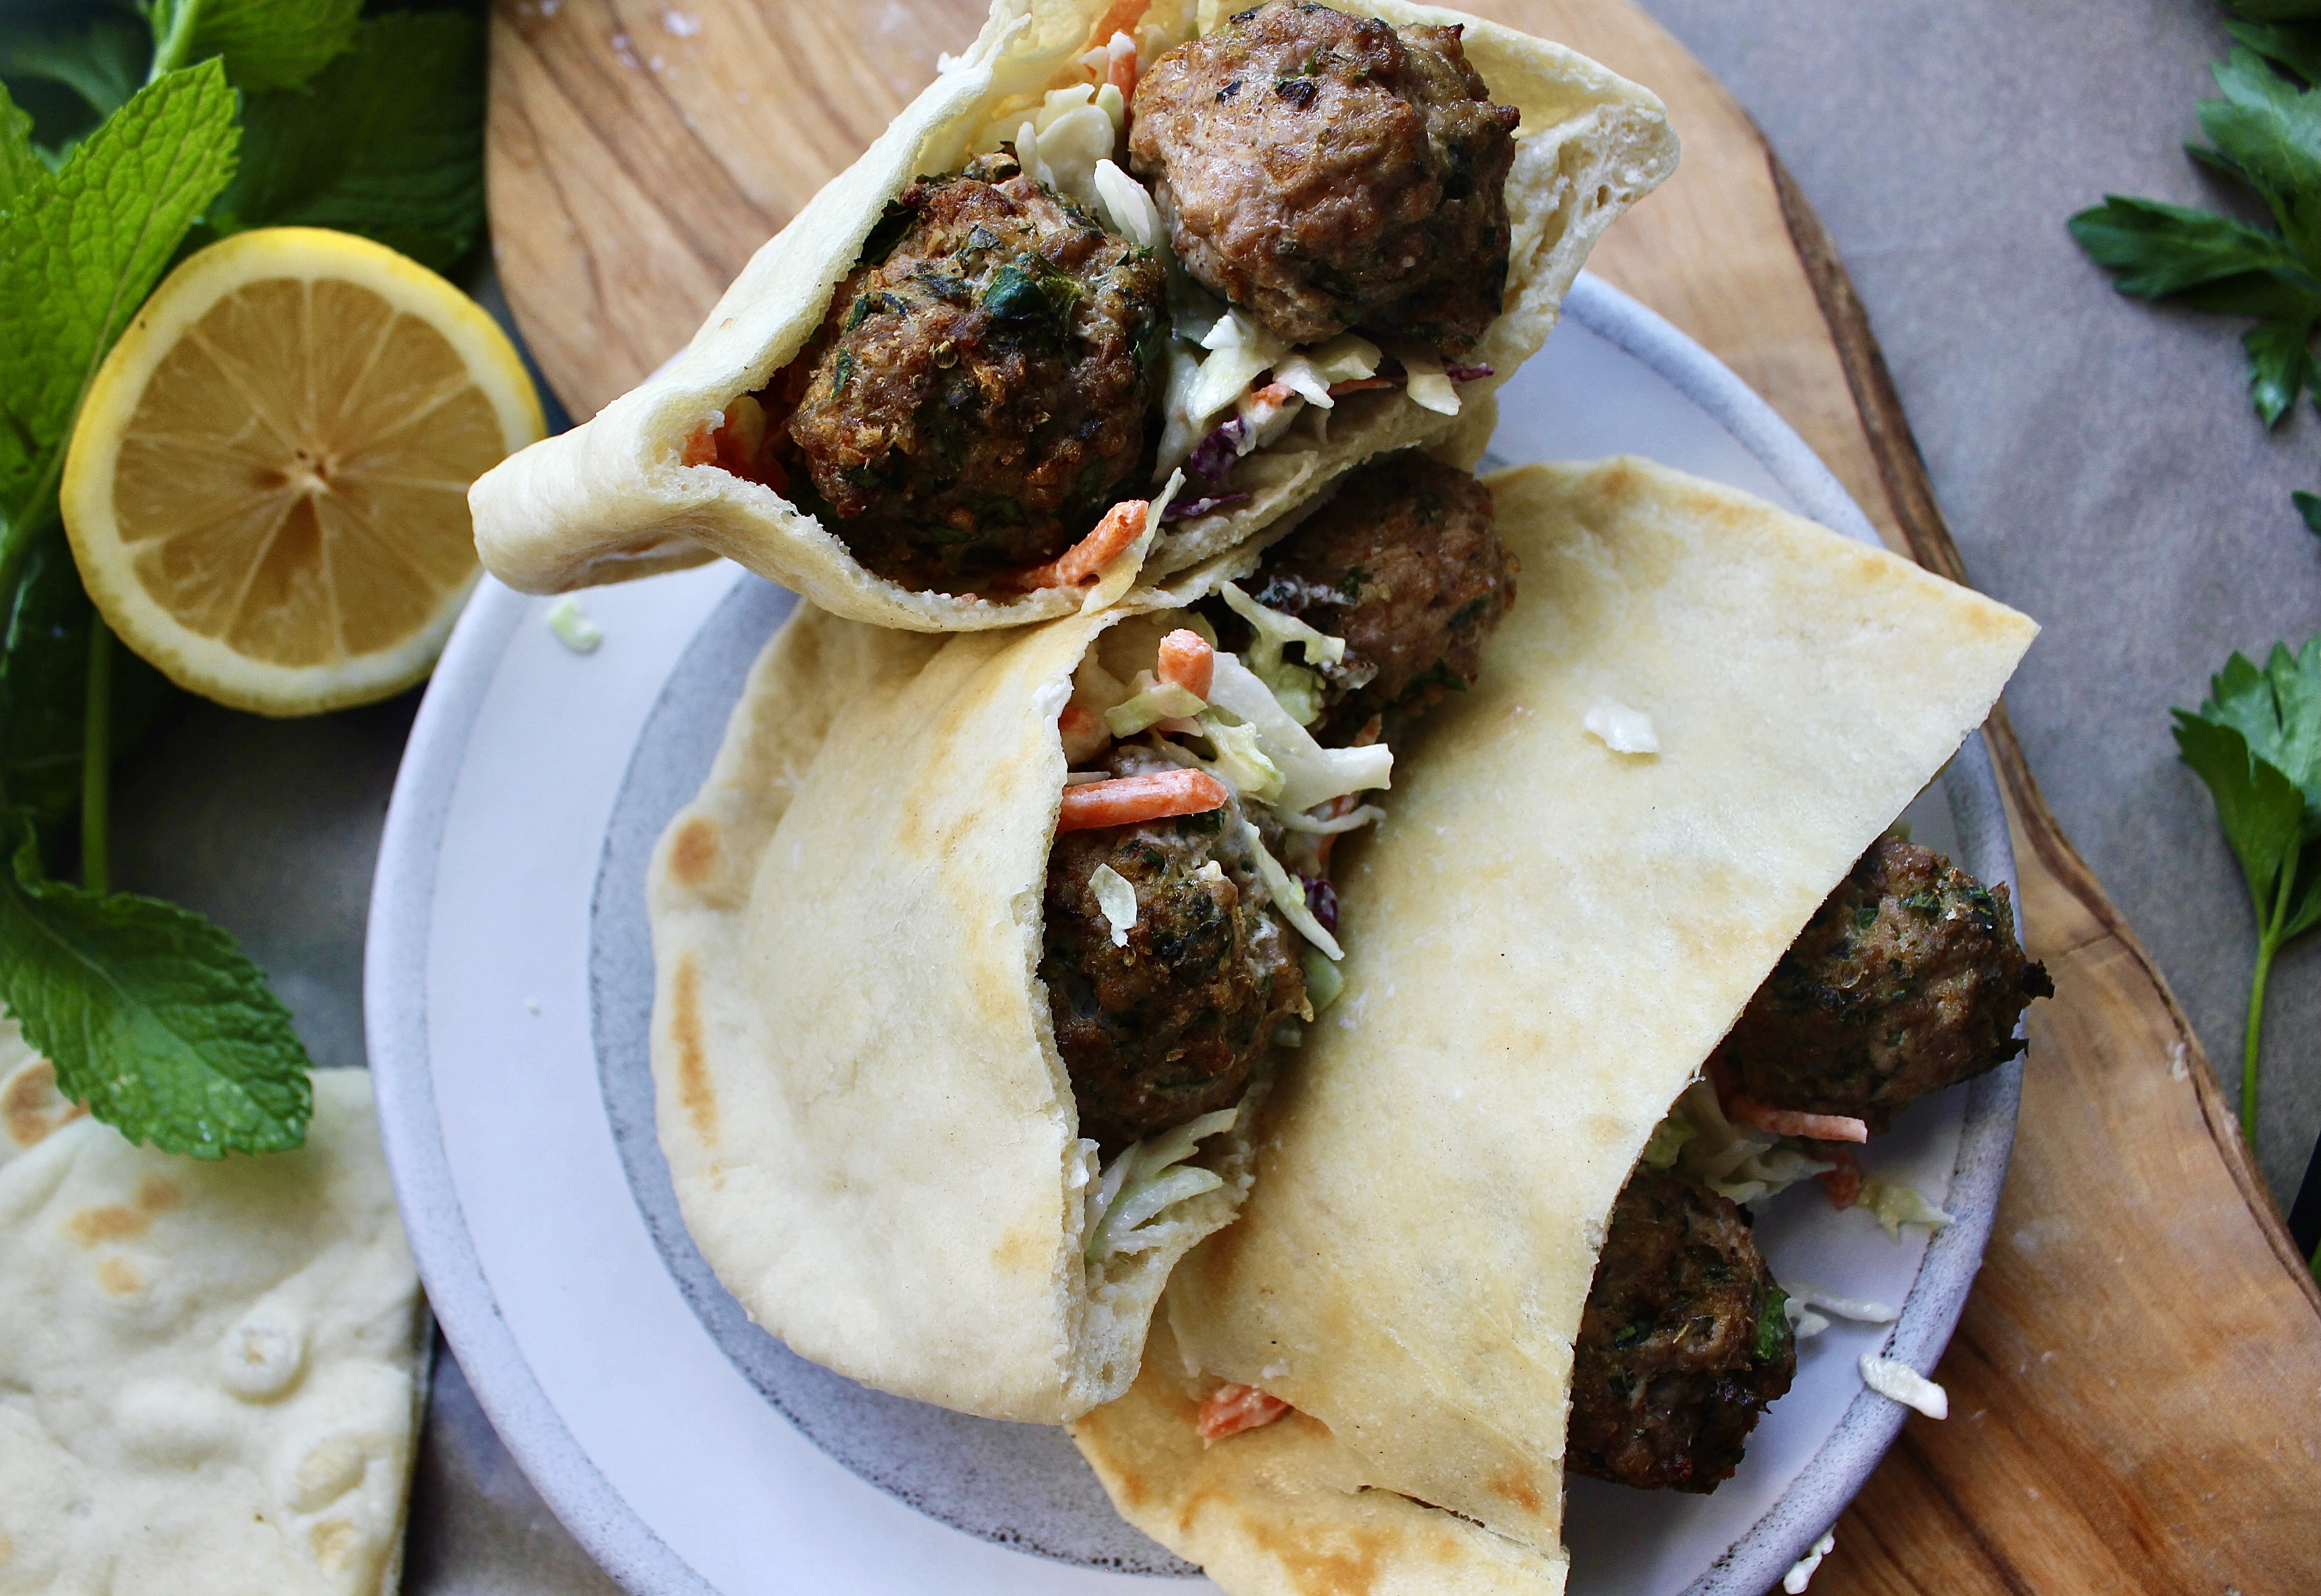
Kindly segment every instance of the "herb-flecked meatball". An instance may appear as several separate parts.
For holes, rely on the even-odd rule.
[[[1297,942],[1270,911],[1236,799],[1210,813],[1065,834],[1056,839],[1050,857],[1044,899],[1045,944],[1040,972],[1048,990],[1056,1041],[1072,1080],[1083,1135],[1097,1140],[1106,1156],[1142,1138],[1237,1102],[1283,1020],[1307,1009]],[[1137,920],[1118,947],[1090,881],[1099,866],[1110,866],[1137,894]],[[1107,762],[1114,775],[1169,767],[1160,755],[1124,746]]]
[[[1317,5],[1273,0],[1160,59],[1137,84],[1130,136],[1132,170],[1150,179],[1178,257],[1194,278],[1295,345],[1324,340],[1352,327],[1417,339],[1452,356],[1464,356],[1500,310],[1511,246],[1505,186],[1513,159],[1516,108],[1491,104],[1488,88],[1464,56],[1459,26],[1413,25],[1400,30]]]
[[[1637,1487],[1707,1492],[1733,1474],[1762,1410],[1789,1389],[1795,1373],[1795,1345],[1779,1289],[1738,1207],[1706,1186],[1670,1173],[1638,1168],[1615,1205],[1574,1350],[1572,1400],[1565,1465],[1572,1473]]]
[[[2018,944],[2006,886],[1988,889],[1934,851],[1889,835],[1870,847],[1824,902],[1749,1004],[1720,1050],[1738,1090],[1778,1108],[1859,1118],[1882,1131],[1895,1110],[1916,1097],[1981,1074],[2019,1055],[2024,1044],[2013,1035],[2027,1002],[2054,991],[2043,965],[2027,959]]]
[[[1315,733],[1324,743],[1348,741],[1377,714],[1388,717],[1388,737],[1450,693],[1465,691],[1477,679],[1483,646],[1514,600],[1519,562],[1496,534],[1490,491],[1471,476],[1409,450],[1371,462],[1349,475],[1330,502],[1264,557],[1252,596],[1347,642],[1343,659],[1321,668],[1325,717]]]
[[[806,358],[812,364],[785,427],[828,524],[868,569],[909,586],[963,591],[1004,570],[1048,561],[1088,530],[1145,455],[1165,372],[1165,277],[1157,258],[1106,231],[1069,201],[1033,182],[1007,155],[983,158],[956,177],[921,178],[906,190],[839,292]]]

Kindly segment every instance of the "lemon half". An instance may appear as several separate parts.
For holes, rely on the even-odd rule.
[[[183,686],[232,706],[274,715],[305,714],[385,697],[426,676],[478,573],[466,494],[476,477],[545,431],[540,402],[514,349],[488,315],[446,280],[391,249],[349,233],[283,227],[238,233],[188,258],[156,290],[99,369],[72,434],[60,490],[64,520],[85,585],[104,618],[124,641]]]

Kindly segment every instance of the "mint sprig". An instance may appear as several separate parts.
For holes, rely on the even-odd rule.
[[[465,256],[482,233],[483,36],[473,17],[431,12],[360,19],[362,0],[134,0],[106,12],[37,6],[0,13],[0,1000],[56,1064],[61,1088],[133,1138],[202,1156],[298,1146],[308,1112],[307,1061],[281,1005],[225,932],[197,916],[150,899],[105,893],[107,776],[112,755],[150,721],[158,677],[118,651],[82,594],[56,520],[61,456],[94,372],[173,259],[218,237],[250,227],[294,223],[357,231],[443,269]],[[78,799],[82,886],[50,880],[42,872],[40,824],[60,822]],[[25,91],[29,120],[7,97],[10,85]],[[54,857],[69,834],[48,837]]]
[[[0,592],[8,590],[30,537],[54,514],[58,479],[73,419],[99,364],[160,277],[189,227],[231,177],[238,138],[233,92],[214,59],[152,82],[77,147],[59,171],[41,175],[14,200],[0,228]]]
[[[259,970],[219,927],[171,903],[125,893],[96,894],[44,878],[29,814],[10,809],[0,819],[0,987],[28,1042],[53,1062],[59,1090],[135,1141],[206,1159],[300,1146],[313,1108],[307,1059],[286,1011]]]
[[[361,232],[440,271],[450,269],[473,248],[483,224],[482,129],[486,63],[483,30],[474,19],[454,13],[392,14],[359,23],[350,47],[303,87],[247,95],[239,172],[213,206],[199,241],[256,225],[306,225]]]
[[[154,0],[150,12],[154,43],[152,73],[156,77],[192,62],[220,56],[236,86],[253,91],[295,86],[304,83],[350,46],[363,0]]]
[[[2244,1137],[2255,1145],[2262,1014],[2269,972],[2280,948],[2321,922],[2321,636],[2295,654],[2278,642],[2262,668],[2236,652],[2210,683],[2210,695],[2197,712],[2173,710],[2179,755],[2207,784],[2251,893],[2258,929],[2258,947],[2245,1023],[2240,1111]]]

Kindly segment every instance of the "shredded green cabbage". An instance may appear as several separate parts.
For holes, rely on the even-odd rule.
[[[1210,768],[1255,802],[1271,804],[1279,798],[1284,784],[1283,774],[1263,750],[1256,729],[1245,723],[1228,721],[1224,712],[1211,709],[1200,716],[1205,733],[1216,753]]]
[[[1859,1203],[1873,1214],[1889,1235],[1898,1238],[1901,1225],[1916,1223],[1934,1231],[1953,1221],[1955,1217],[1932,1203],[1910,1185],[1864,1174]]]
[[[1302,885],[1268,852],[1255,826],[1244,821],[1245,839],[1254,854],[1259,875],[1273,900],[1272,906],[1313,946],[1333,961],[1343,959],[1343,951],[1331,932],[1323,927],[1311,911]]]
[[[1115,947],[1125,947],[1128,933],[1138,922],[1139,907],[1133,886],[1108,865],[1099,864],[1091,875],[1090,884],[1098,905],[1109,926],[1111,940]]]
[[[1188,689],[1173,683],[1157,683],[1105,712],[1106,725],[1116,739],[1133,736],[1162,720],[1198,716],[1208,705]]]
[[[1340,795],[1389,786],[1394,756],[1385,744],[1338,748],[1324,748],[1282,706],[1270,689],[1232,654],[1221,651],[1215,657],[1209,701],[1255,728],[1260,747],[1284,778],[1276,806],[1288,811],[1307,811]]]
[[[1232,1129],[1240,1111],[1232,1109],[1213,1112],[1131,1146],[1116,1156],[1088,1193],[1085,1258],[1097,1264],[1114,1254],[1140,1252],[1159,1244],[1160,1238],[1149,1228],[1170,1208],[1225,1184],[1222,1177],[1203,1167],[1179,1167],[1197,1151],[1199,1140]]]
[[[1344,984],[1343,973],[1318,948],[1309,946],[1301,952],[1301,961],[1306,978],[1307,999],[1316,1017],[1332,1005],[1342,994]]]
[[[1344,657],[1344,639],[1325,634],[1301,620],[1260,603],[1233,582],[1224,583],[1220,594],[1228,606],[1252,628],[1253,639],[1242,657],[1247,668],[1271,689],[1286,712],[1301,726],[1309,726],[1321,717],[1324,682],[1318,672],[1309,668],[1312,664],[1336,664]],[[1287,643],[1303,644],[1306,665],[1290,664],[1284,656]]]

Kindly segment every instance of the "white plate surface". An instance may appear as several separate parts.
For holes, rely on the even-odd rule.
[[[866,1391],[789,1355],[717,1287],[679,1225],[652,1131],[643,1042],[651,984],[641,882],[653,837],[704,776],[745,669],[792,601],[780,591],[725,564],[586,594],[606,641],[587,657],[564,649],[543,623],[546,604],[487,582],[458,627],[419,716],[390,811],[373,900],[365,1004],[388,1157],[432,1301],[485,1408],[542,1494],[587,1548],[631,1591],[755,1596],[820,1591],[1069,1593],[1211,1588],[1115,1517],[1060,1432],[972,1419]],[[1960,1215],[1936,1240],[1890,1241],[1864,1212],[1833,1213],[1809,1185],[1761,1208],[1758,1234],[1779,1275],[1905,1307],[1896,1328],[1841,1325],[1801,1347],[1797,1384],[1759,1427],[1739,1474],[1705,1499],[1574,1482],[1569,1512],[1575,1595],[1760,1592],[1834,1519],[1898,1429],[1902,1410],[1861,1389],[1855,1356],[1882,1347],[1927,1370],[1950,1336],[1988,1234],[2011,1140],[2020,1075],[2014,1066],[1907,1111],[1869,1159]],[[1793,432],[1709,356],[1614,289],[1583,277],[1547,349],[1505,388],[1492,463],[1634,452],[1752,491],[1855,537],[1872,536],[1860,512]],[[1996,786],[1979,737],[1910,815],[1917,832],[1987,880],[2014,882]]]

